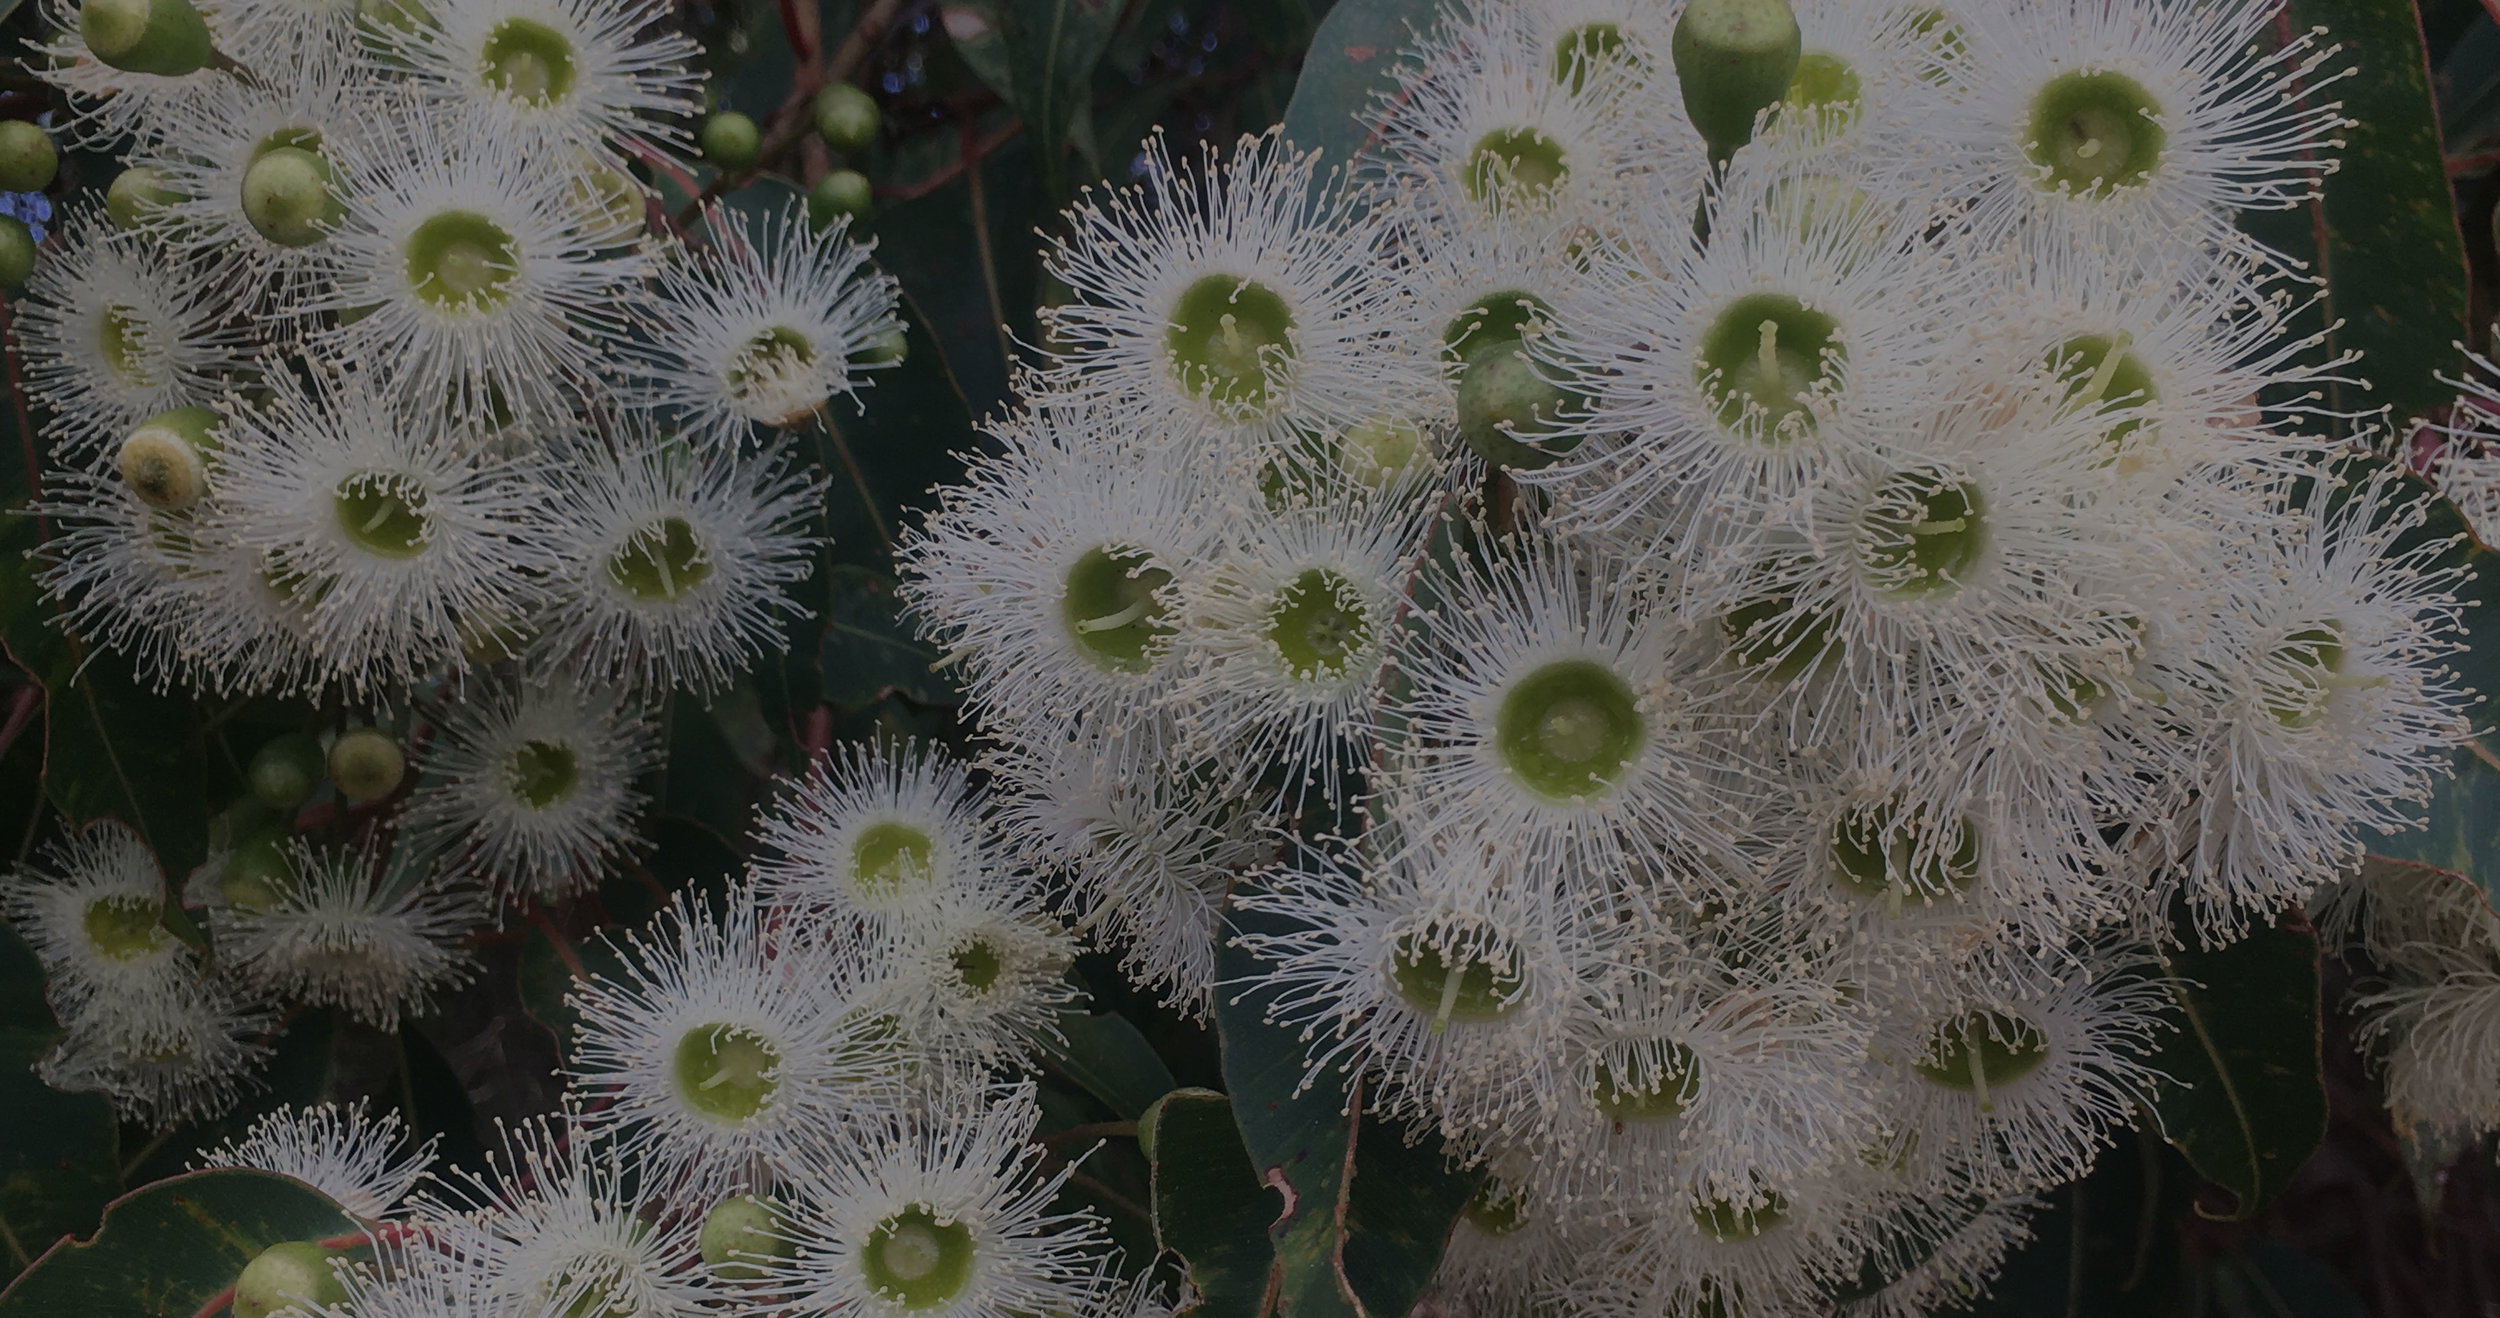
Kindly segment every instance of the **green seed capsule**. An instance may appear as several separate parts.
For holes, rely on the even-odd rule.
[[[39,191],[49,186],[57,175],[59,156],[55,144],[40,126],[24,120],[0,121],[0,191],[23,192]]]
[[[850,83],[835,83],[820,90],[814,103],[814,124],[817,132],[833,149],[847,153],[856,153],[874,141],[880,128],[881,115],[875,101],[865,92]]]
[[[813,228],[823,229],[846,217],[856,226],[867,221],[873,208],[873,194],[868,179],[856,170],[831,171],[810,190],[807,200],[808,217]]]
[[[359,804],[387,797],[403,780],[406,761],[398,741],[380,728],[364,727],[342,734],[332,746],[328,761],[331,775],[342,796],[351,802]]]
[[[125,231],[138,229],[163,208],[184,199],[184,195],[168,186],[163,172],[152,166],[133,166],[122,171],[107,188],[106,211],[117,227]]]
[[[0,286],[21,287],[31,275],[37,259],[37,246],[28,227],[13,216],[0,216]]]
[[[187,0],[84,0],[79,13],[80,32],[90,51],[104,64],[120,70],[169,77],[185,76],[208,66],[216,53],[201,13]]]
[[[1801,31],[1788,0],[1694,0],[1678,21],[1672,37],[1672,56],[1688,113],[1715,160],[1723,162],[1751,138],[1757,114],[1786,97],[1802,54]]]
[[[326,760],[319,743],[309,734],[295,733],[278,737],[263,745],[252,759],[246,773],[254,795],[272,807],[282,810],[297,806],[310,796],[324,775]]]
[[[724,171],[743,171],[752,166],[760,154],[761,139],[760,128],[750,116],[736,112],[724,112],[711,117],[701,128],[700,145],[705,158]]]

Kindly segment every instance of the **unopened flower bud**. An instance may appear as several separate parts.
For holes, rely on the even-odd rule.
[[[397,788],[404,776],[406,761],[400,745],[390,734],[374,726],[350,730],[336,740],[329,753],[329,770],[341,796],[352,803],[360,804],[386,797]]]
[[[844,82],[829,85],[820,90],[814,103],[814,125],[819,135],[834,149],[847,153],[856,153],[874,141],[880,126],[881,115],[875,101],[857,86]]]
[[[855,222],[864,221],[872,210],[873,198],[869,182],[865,176],[853,170],[831,171],[811,189],[807,199],[808,216],[812,225],[819,229],[827,227],[840,218],[848,217]]]
[[[725,112],[712,116],[703,126],[700,133],[701,150],[707,159],[723,171],[743,171],[754,164],[760,152],[761,136],[758,126],[750,116],[735,112]]]
[[[84,0],[79,13],[79,30],[90,52],[107,65],[120,70],[178,78],[208,66],[215,57],[211,37],[199,10],[188,0]]]
[[[166,411],[139,424],[124,441],[118,453],[118,470],[130,491],[149,506],[174,512],[194,506],[208,489],[207,456],[217,450],[215,413],[206,407],[193,406]]]
[[[39,191],[49,186],[57,174],[59,158],[57,148],[49,136],[39,125],[23,120],[0,121],[0,191],[19,192]]]
[[[269,149],[248,167],[242,183],[243,212],[255,231],[272,242],[289,247],[305,247],[323,240],[344,215],[334,191],[332,171],[327,161],[317,152],[292,145]]]
[[[1788,0],[1694,0],[1678,21],[1672,37],[1672,55],[1687,111],[1715,160],[1724,161],[1751,138],[1758,113],[1786,97],[1801,56],[1801,31]]]

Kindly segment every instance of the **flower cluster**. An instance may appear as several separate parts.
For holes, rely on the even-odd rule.
[[[2150,1108],[2172,996],[2157,950],[2179,938],[2226,944],[2347,876],[2368,832],[2409,828],[2467,720],[2453,672],[2459,577],[2404,479],[2323,438],[2322,385],[2350,366],[2295,329],[2316,287],[2236,220],[2312,197],[2338,146],[2334,49],[2276,35],[2268,8],[2144,0],[1809,0],[1796,4],[1476,0],[1423,30],[1366,118],[1367,154],[1332,174],[1272,134],[1198,160],[1149,142],[1139,185],[1078,204],[1048,262],[1068,289],[988,458],[906,545],[908,596],[965,681],[1010,836],[1138,978],[1193,1012],[1254,1010],[1308,1042],[1309,1080],[1360,1074],[1368,1107],[1408,1117],[1489,1177],[1449,1248],[1440,1293],[1481,1313],[1822,1313],[1844,1291],[1864,1313],[1920,1313],[1982,1289],[2036,1203]],[[1745,100],[1763,33],[1793,42],[1777,83]]]
[[[1008,866],[993,817],[960,768],[934,749],[893,744],[842,755],[793,788],[758,830],[763,859],[722,897],[684,891],[645,931],[619,939],[621,969],[579,987],[565,1110],[509,1130],[490,1168],[449,1171],[411,1195],[427,1158],[399,1153],[397,1121],[326,1110],[273,1116],[206,1165],[274,1170],[306,1181],[370,1224],[371,1257],[291,1243],[272,1250],[270,1307],[323,1306],[330,1318],[431,1318],[560,1313],[893,1315],[1165,1318],[1173,1304],[1147,1279],[1124,1283],[1105,1222],[1059,1203],[1084,1151],[1049,1151],[1034,1138],[1041,1115],[1028,1071],[1073,996],[1065,977],[1074,942],[1041,908],[1039,889]]]
[[[210,863],[174,887],[205,924],[208,959],[163,929],[164,893],[145,846],[111,825],[67,842],[12,887],[11,912],[43,953],[70,1041],[46,1065],[59,1084],[109,1091],[131,1116],[166,1125],[230,1101],[286,1002],[334,1006],[387,1031],[471,973],[464,938],[508,904],[555,901],[595,885],[638,847],[639,780],[659,758],[658,704],[673,690],[706,698],[776,651],[813,557],[821,475],[800,454],[807,430],[902,354],[897,290],[840,221],[812,225],[799,205],[754,217],[714,205],[668,218],[646,178],[685,180],[696,48],[654,0],[464,0],[360,19],[356,6],[233,3],[135,14],[106,1],[67,13],[43,75],[69,96],[73,139],[124,163],[104,202],[65,205],[16,318],[51,465],[38,511],[53,520],[42,579],[70,631],[130,655],[144,680],[235,698],[303,696],[323,710],[318,729],[275,737],[251,761],[252,795],[220,818]]]

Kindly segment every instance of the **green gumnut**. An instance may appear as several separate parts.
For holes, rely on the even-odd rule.
[[[379,728],[363,727],[342,734],[332,746],[328,761],[330,774],[342,797],[358,805],[390,796],[404,778],[406,759],[397,740]]]
[[[1801,31],[1788,0],[1694,0],[1677,22],[1670,47],[1688,114],[1716,160],[1724,161],[1751,138],[1757,114],[1786,97],[1802,54]]]
[[[183,195],[168,186],[163,171],[151,166],[133,166],[122,171],[107,188],[106,211],[117,227],[125,231],[135,230],[149,220],[156,211],[183,199]]]
[[[243,844],[229,855],[219,875],[219,891],[228,907],[247,915],[263,915],[277,909],[294,887],[294,867],[281,836],[263,836]]]
[[[59,159],[57,148],[49,136],[40,126],[25,120],[0,121],[0,191],[23,192],[39,191],[49,186],[57,174]]]
[[[272,242],[287,247],[305,247],[325,239],[343,217],[344,212],[335,194],[332,171],[327,161],[315,151],[289,146],[267,150],[247,168],[242,184],[243,211],[254,230]]]
[[[1457,400],[1460,432],[1468,446],[1489,463],[1514,470],[1533,470],[1546,467],[1577,445],[1579,437],[1562,426],[1561,414],[1577,400],[1568,392],[1545,377],[1516,342],[1496,342],[1469,355],[1461,371]],[[1552,435],[1557,442],[1545,447],[1524,441]]]
[[[724,171],[740,171],[752,166],[760,154],[761,136],[759,127],[751,117],[737,112],[722,112],[705,121],[700,133],[700,145],[705,158]]]
[[[282,810],[297,806],[310,796],[324,775],[326,758],[317,740],[307,733],[290,733],[269,741],[255,753],[246,772],[253,794],[271,807]]]
[[[342,1303],[347,1297],[331,1266],[332,1252],[310,1241],[291,1241],[269,1246],[245,1266],[234,1287],[233,1318],[267,1318],[280,1313],[312,1314],[323,1306]]]
[[[864,175],[852,170],[831,171],[810,190],[806,205],[811,226],[820,229],[828,227],[839,219],[847,217],[856,224],[867,220],[873,206],[873,196],[869,181]]]
[[[818,133],[832,149],[855,154],[875,140],[881,124],[881,113],[874,100],[856,85],[845,82],[828,85],[820,90],[814,103],[814,125]]]
[[[177,78],[207,67],[215,56],[212,41],[200,12],[187,0],[84,0],[79,13],[80,33],[90,51],[104,64],[125,71]]]
[[[31,275],[37,259],[37,246],[28,227],[13,216],[0,216],[0,285],[13,288],[23,285]]]
[[[754,1281],[766,1275],[756,1260],[792,1258],[797,1250],[795,1244],[780,1234],[784,1227],[779,1214],[768,1202],[751,1195],[740,1195],[723,1201],[707,1214],[698,1232],[700,1256],[719,1278],[736,1281]]]

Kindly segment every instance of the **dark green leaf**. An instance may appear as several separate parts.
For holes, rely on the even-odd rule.
[[[1044,1049],[1052,1065],[1127,1120],[1136,1120],[1159,1098],[1175,1089],[1177,1081],[1134,1023],[1116,1013],[1090,1014],[1080,1011],[1061,1012],[1056,1021],[1066,1043],[1045,1042]]]
[[[1313,37],[1283,121],[1285,137],[1298,148],[1320,150],[1322,172],[1347,166],[1373,142],[1377,127],[1375,107],[1396,83],[1391,73],[1411,38],[1410,26],[1419,17],[1414,6],[1401,0],[1338,0]]]
[[[1306,1046],[1296,1030],[1265,1018],[1276,997],[1266,966],[1231,937],[1235,932],[1284,932],[1292,926],[1277,916],[1243,910],[1234,906],[1217,958],[1216,1022],[1222,1045],[1223,1070],[1245,1146],[1262,1183],[1284,1192],[1285,1204],[1268,1229],[1280,1265],[1275,1310],[1283,1318],[1315,1318],[1356,1312],[1337,1284],[1337,1207],[1344,1189],[1348,1146],[1354,1135],[1348,1109],[1352,1096],[1345,1076],[1333,1068],[1322,1071],[1304,1088]],[[1246,884],[1236,887],[1236,897],[1250,890]]]
[[[999,89],[1015,106],[1024,121],[1028,140],[1033,143],[1045,195],[1062,201],[1073,192],[1064,165],[1071,128],[1086,105],[1094,69],[1117,26],[1123,6],[1110,0],[995,0],[986,7],[1005,49],[1011,85]]]
[[[1375,1112],[1364,1112],[1359,1117],[1352,1177],[1347,1194],[1341,1269],[1363,1314],[1402,1315],[1411,1309],[1438,1268],[1455,1223],[1483,1180],[1481,1171],[1459,1171],[1452,1166],[1439,1139],[1413,1131]]]
[[[2199,1213],[2235,1219],[2251,1217],[2279,1192],[2323,1140],[2328,1104],[2321,1076],[2319,940],[2303,918],[2254,931],[2238,942],[2212,951],[2199,947],[2182,911],[2174,922],[2184,946],[2162,954],[2178,1010],[2177,1031],[2166,1036],[2151,1066],[2170,1079],[2156,1093],[2154,1105],[2164,1137],[2230,1201],[2218,1213],[2199,1203]]]
[[[952,703],[960,698],[946,675],[932,669],[940,657],[936,649],[914,635],[902,617],[892,582],[860,568],[836,567],[823,639],[822,664],[826,699],[838,706],[859,707],[895,691],[923,704]]]
[[[838,400],[824,409],[829,428],[821,437],[820,463],[829,481],[826,499],[827,532],[836,562],[891,571],[893,541],[935,503],[938,491],[962,481],[967,455],[977,447],[971,413],[950,369],[946,355],[918,304],[906,295],[903,312],[907,333],[907,355],[898,366],[867,372],[855,408]]]
[[[1223,1094],[1189,1088],[1170,1093],[1155,1107],[1152,1194],[1157,1244],[1182,1256],[1201,1301],[1186,1312],[1204,1318],[1256,1318],[1268,1289],[1275,1256],[1265,1232],[1279,1205],[1275,1194],[1263,1186],[1244,1146],[1231,1104]]]
[[[99,1095],[63,1093],[47,1086],[31,1071],[59,1034],[42,994],[44,975],[31,950],[12,931],[0,926],[0,1029],[0,1118],[19,1138],[0,1137],[0,1243],[7,1249],[6,1271],[15,1272],[62,1235],[92,1230],[106,1202],[119,1192],[117,1124],[109,1103]],[[41,1138],[22,1137],[40,1131]]]
[[[2440,142],[2422,39],[2413,0],[2290,0],[2280,32],[2325,27],[2357,74],[2312,93],[2339,101],[2353,125],[2345,131],[2339,170],[2325,179],[2323,200],[2292,210],[2248,215],[2243,226],[2253,235],[2309,266],[2326,281],[2323,315],[2304,327],[2326,331],[2328,354],[2359,349],[2365,358],[2347,371],[2368,385],[2326,385],[2326,406],[2347,413],[2392,408],[2399,419],[2417,417],[2452,400],[2455,391],[2435,378],[2463,365],[2454,344],[2466,337],[2467,274]]]
[[[2428,809],[2427,829],[2372,835],[2368,840],[2370,855],[2377,860],[2413,864],[2448,871],[2477,884],[2489,899],[2500,902],[2500,847],[2500,771],[2469,747],[2452,753],[2453,776],[2436,784]]]
[[[1037,287],[1035,227],[1047,218],[1031,152],[1021,138],[996,150],[977,164],[982,186],[980,209],[974,207],[968,171],[923,196],[899,202],[876,215],[877,261],[903,284],[915,324],[925,326],[943,347],[943,358],[973,417],[986,416],[1009,402],[1009,335],[1029,334]],[[946,448],[961,447],[952,428],[930,440]]]
[[[97,1234],[84,1242],[64,1241],[47,1252],[0,1297],[0,1318],[68,1318],[73,1315],[149,1318],[191,1318],[216,1294],[230,1287],[248,1262],[271,1244],[298,1240],[331,1241],[344,1246],[358,1238],[358,1227],[322,1194],[291,1178],[250,1171],[208,1171],[177,1176],[140,1189],[112,1203]]]

